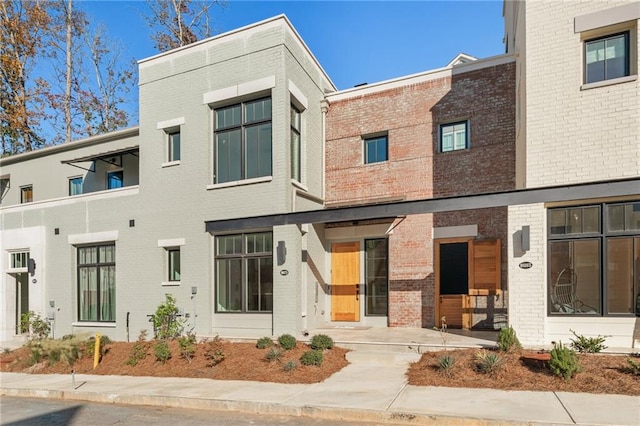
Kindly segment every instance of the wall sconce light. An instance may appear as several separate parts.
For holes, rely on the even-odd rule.
[[[35,260],[29,257],[27,265],[27,269],[28,273],[32,276],[35,274],[36,264]]]
[[[53,308],[55,307],[55,300],[50,300],[49,303],[50,307]]]

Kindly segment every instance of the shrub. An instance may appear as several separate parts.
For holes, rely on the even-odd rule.
[[[291,360],[286,363],[285,363],[283,367],[283,371],[288,372],[293,372],[298,366],[297,362],[293,360]]]
[[[60,349],[54,349],[50,351],[49,351],[47,355],[49,355],[47,357],[49,365],[53,365],[60,361],[61,356],[61,352]]]
[[[295,348],[297,344],[297,341],[295,337],[289,334],[283,334],[278,338],[278,342],[281,347],[286,350],[289,350]]]
[[[159,361],[163,364],[169,359],[171,358],[171,354],[169,346],[167,341],[163,340],[156,343],[154,347],[154,353],[157,361]]]
[[[630,374],[637,375],[635,376],[640,376],[640,362],[637,362],[630,358],[628,358],[627,361],[628,365],[625,370],[627,372]]]
[[[503,366],[504,360],[498,353],[491,352],[484,350],[479,350],[475,355],[476,370],[484,374],[493,375],[497,373]]]
[[[52,365],[63,359],[68,365],[73,365],[81,355],[80,347],[83,343],[76,337],[63,340],[46,339],[39,342],[38,346],[41,350],[43,355],[47,357],[49,364]]]
[[[147,330],[142,330],[139,336],[137,342],[133,346],[129,357],[126,362],[126,364],[132,366],[136,366],[138,362],[146,358],[148,349],[148,345],[146,342]]]
[[[313,336],[310,342],[311,349],[320,350],[331,349],[334,345],[332,338],[326,335],[322,334],[318,334]]]
[[[178,319],[179,311],[178,307],[176,305],[176,299],[170,294],[165,294],[165,302],[158,306],[155,313],[150,317],[153,324],[156,338],[160,340],[177,338],[182,334],[184,327],[183,321]]]
[[[279,361],[281,360],[282,356],[282,352],[279,348],[275,347],[271,347],[266,353],[264,357],[265,360],[270,362]]]
[[[207,367],[214,367],[220,363],[224,360],[226,356],[222,350],[220,339],[216,337],[212,340],[206,342],[206,347],[204,357],[208,360]]]
[[[453,369],[456,363],[456,358],[449,354],[446,354],[439,357],[436,364],[437,369],[443,374],[449,378],[453,373]]]
[[[571,333],[575,336],[575,339],[571,339],[571,347],[581,353],[597,353],[607,348],[608,347],[604,345],[605,339],[610,336],[603,336],[599,335],[596,337],[586,337],[582,335],[578,335],[575,331],[570,329]]]
[[[41,340],[46,338],[49,336],[51,329],[48,321],[32,311],[29,311],[21,314],[19,327],[21,333],[28,333],[31,340]]]
[[[573,350],[565,346],[564,347],[560,341],[559,345],[554,343],[554,347],[550,353],[550,357],[549,366],[554,375],[561,377],[566,380],[570,379],[581,370],[577,353]]]
[[[259,349],[264,349],[270,347],[274,345],[273,340],[269,337],[263,337],[257,340],[256,347]]]
[[[300,359],[300,363],[307,366],[312,365],[320,366],[323,361],[323,352],[316,350],[310,350],[303,353]]]
[[[84,345],[85,351],[85,355],[93,357],[95,352],[95,344],[96,338],[92,336],[87,339]],[[99,355],[101,359],[107,352],[106,345],[112,343],[111,339],[107,336],[101,336],[100,341]]]
[[[31,352],[28,361],[28,366],[32,366],[38,363],[42,360],[43,355],[41,349],[38,347],[33,347],[32,349],[31,347]]]
[[[498,336],[497,343],[498,349],[504,352],[508,352],[514,349],[520,349],[522,348],[521,344],[518,339],[515,330],[510,326],[501,329]]]
[[[192,334],[188,334],[187,336],[179,337],[178,342],[180,349],[180,357],[189,361],[189,364],[195,355],[195,349],[196,337]]]

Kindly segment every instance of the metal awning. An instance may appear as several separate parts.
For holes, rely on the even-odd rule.
[[[93,172],[93,170],[78,166],[76,163],[99,161],[97,160],[104,161],[110,164],[122,165],[122,160],[119,164],[113,160],[116,157],[121,157],[125,155],[132,155],[137,156],[139,150],[139,146],[130,146],[132,147],[123,148],[89,155],[68,160],[61,160],[61,164],[67,164],[89,171]]]

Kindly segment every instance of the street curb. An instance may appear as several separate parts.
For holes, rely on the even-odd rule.
[[[445,416],[371,410],[303,405],[299,406],[274,403],[249,401],[215,400],[211,399],[188,397],[179,397],[156,395],[139,395],[116,393],[104,393],[75,391],[2,388],[0,392],[0,396],[31,398],[56,399],[68,401],[89,402],[112,404],[171,407],[176,408],[221,411],[235,411],[256,414],[262,414],[312,418],[333,421],[369,422],[382,424],[459,425],[531,425],[536,423]]]

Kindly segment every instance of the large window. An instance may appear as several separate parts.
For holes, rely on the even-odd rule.
[[[216,312],[271,312],[273,304],[273,276],[272,233],[268,232],[219,236],[215,238],[216,270]]]
[[[365,241],[365,274],[366,278],[365,295],[365,315],[372,316],[386,316],[388,311],[388,239],[370,239]]]
[[[290,111],[291,131],[290,137],[291,141],[291,178],[301,183],[301,113],[295,106],[291,105]]]
[[[601,204],[586,206],[550,209],[548,215],[549,231],[549,313],[561,315],[626,315],[639,314],[637,303],[640,292],[640,201],[623,203]]]
[[[83,178],[81,177],[76,177],[72,178],[69,178],[69,195],[71,196],[78,195],[83,193]]]
[[[21,203],[29,203],[33,201],[33,188],[30,184],[29,186],[25,186],[20,188],[21,196]]]
[[[452,123],[440,125],[440,152],[447,152],[457,150],[462,150],[467,149],[469,145],[468,138],[468,121],[461,121],[463,122]]]
[[[365,149],[365,162],[366,164],[378,162],[387,161],[388,157],[388,135],[373,137],[364,139]]]
[[[215,110],[215,172],[214,183],[221,183],[267,176],[272,174],[272,125],[271,121],[272,113],[271,98],[263,98],[263,99],[240,103]]]
[[[116,281],[115,244],[109,244],[81,247],[77,248],[78,300],[78,320],[96,322],[114,322],[116,318]]]
[[[590,83],[618,78],[630,75],[629,33],[630,32],[626,32],[584,41],[585,79],[585,83]]]

